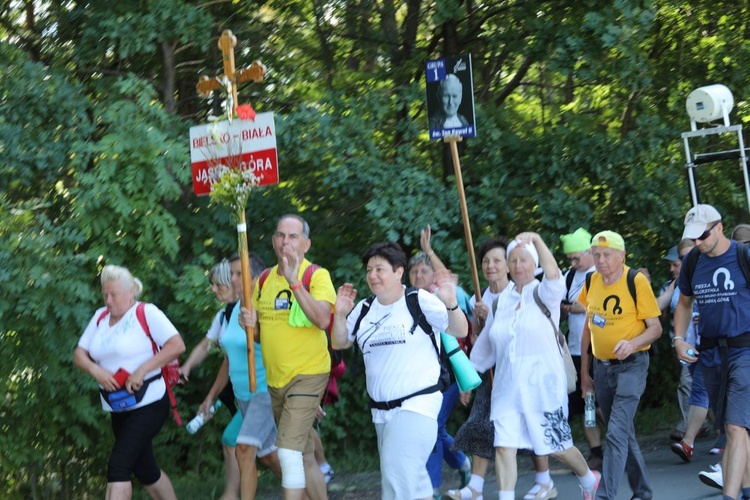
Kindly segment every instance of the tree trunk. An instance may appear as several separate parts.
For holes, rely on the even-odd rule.
[[[176,109],[175,96],[176,69],[175,58],[175,52],[176,44],[165,41],[161,42],[160,46],[163,57],[163,101],[165,109],[171,114],[174,114]]]

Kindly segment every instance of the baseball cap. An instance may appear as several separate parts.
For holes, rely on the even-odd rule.
[[[686,214],[684,222],[685,227],[682,238],[697,239],[705,231],[708,224],[722,219],[721,215],[713,206],[705,204],[698,204],[691,208]]]
[[[663,259],[668,261],[673,262],[681,260],[679,255],[677,246],[675,245],[669,249],[667,253],[663,258]]]
[[[625,252],[625,246],[623,238],[619,234],[612,231],[603,231],[596,234],[591,241],[591,247],[597,246],[600,247],[608,247]]]
[[[560,238],[563,244],[563,251],[565,255],[578,252],[584,252],[590,249],[591,243],[591,235],[585,228],[578,228],[574,233],[562,235]]]

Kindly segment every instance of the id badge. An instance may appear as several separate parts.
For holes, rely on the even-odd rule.
[[[124,410],[135,406],[137,402],[135,394],[130,394],[125,388],[111,393],[109,393],[107,398],[110,405],[115,412]]]
[[[594,314],[592,318],[592,323],[597,326],[603,329],[606,323],[606,319],[598,314]]]
[[[288,297],[277,297],[275,300],[274,306],[275,310],[282,310],[289,309],[290,305],[290,301]]]

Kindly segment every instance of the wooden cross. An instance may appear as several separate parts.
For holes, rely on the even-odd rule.
[[[223,77],[227,79],[231,84],[232,114],[236,114],[236,109],[238,105],[237,84],[249,81],[253,81],[257,83],[262,82],[268,69],[259,61],[253,61],[249,68],[244,68],[236,71],[235,66],[234,49],[237,44],[237,39],[233,34],[231,30],[224,30],[218,42],[218,46],[221,50],[222,54],[224,73]],[[211,93],[224,87],[223,78],[213,78],[203,75],[200,78],[196,86],[197,92],[200,96],[205,98],[210,97]]]
[[[202,97],[209,97],[212,91],[222,89],[228,80],[230,87],[232,108],[229,116],[235,116],[238,107],[237,84],[250,80],[261,83],[266,73],[266,67],[258,61],[254,61],[249,68],[235,71],[234,48],[237,44],[237,39],[230,30],[224,30],[217,44],[222,51],[223,59],[224,74],[221,78],[202,76],[196,86],[198,94]],[[252,312],[252,277],[249,258],[247,240],[247,227],[245,213],[243,209],[238,226],[238,237],[243,240],[239,251],[242,273],[243,293],[240,304]],[[254,325],[246,326],[249,387],[251,392],[256,392],[256,387],[254,345],[255,336]]]

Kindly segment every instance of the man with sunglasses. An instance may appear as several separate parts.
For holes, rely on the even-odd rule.
[[[736,499],[741,489],[743,498],[750,498],[750,479],[745,472],[748,461],[750,418],[750,289],[740,266],[735,242],[724,235],[721,215],[713,206],[698,204],[686,213],[683,237],[693,239],[700,254],[690,277],[684,265],[678,283],[681,295],[675,310],[674,324],[675,330],[674,345],[678,358],[689,363],[700,362],[711,404],[715,410],[717,425],[724,425],[727,437],[727,444],[722,462],[724,499]],[[696,299],[700,309],[699,328],[701,336],[699,357],[688,355],[689,346],[685,341],[685,335],[692,316],[692,306]]]

